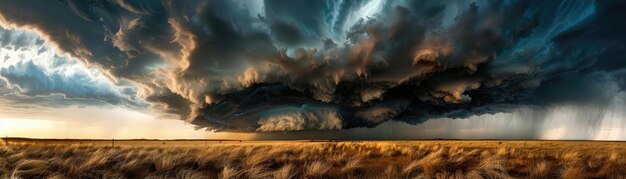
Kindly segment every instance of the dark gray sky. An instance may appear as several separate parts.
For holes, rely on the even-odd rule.
[[[515,138],[620,139],[625,138],[623,102],[626,85],[626,22],[615,20],[626,16],[626,3],[622,1],[487,1],[388,1],[380,0],[338,1],[278,0],[214,1],[195,0],[183,1],[127,1],[123,0],[91,1],[72,0],[50,1],[23,0],[19,1],[0,0],[0,116],[7,124],[24,124],[19,119],[70,120],[66,126],[96,126],[104,131],[122,128],[149,121],[145,129],[170,126],[177,131],[191,131],[177,137],[205,137],[204,133],[192,129],[221,131],[246,138]],[[59,111],[79,114],[106,110],[119,111],[114,120],[63,113]],[[159,138],[168,134],[144,133],[136,136]],[[109,135],[131,136],[117,133]],[[231,132],[248,132],[240,135]],[[105,136],[103,132],[93,136]]]

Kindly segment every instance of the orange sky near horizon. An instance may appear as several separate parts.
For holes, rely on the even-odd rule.
[[[461,139],[520,139],[527,138],[528,133],[536,132],[536,139],[622,140],[626,140],[624,128],[626,124],[621,119],[621,114],[618,110],[614,115],[607,115],[596,124],[575,119],[576,111],[581,109],[573,107],[562,107],[550,109],[547,118],[530,123],[524,116],[533,110],[520,111],[512,113],[502,113],[473,116],[466,119],[433,119],[417,125],[411,125],[396,121],[388,121],[374,128],[356,128],[337,131],[323,131],[287,132],[263,134],[251,133],[216,132],[201,130],[195,130],[194,126],[177,119],[166,119],[148,111],[141,112],[119,107],[106,108],[73,106],[63,108],[39,110],[35,112],[19,113],[2,113],[7,110],[0,107],[0,136],[39,138],[103,139],[219,139],[242,140],[267,139],[347,138],[362,139],[429,139],[438,138]]]
[[[0,136],[39,138],[67,138],[90,139],[107,139],[111,138],[124,139],[137,139],[141,138],[148,139],[230,139],[234,138],[241,139],[249,139],[253,138],[254,134],[224,133],[219,133],[202,130],[195,130],[193,125],[187,124],[184,121],[175,119],[163,119],[152,115],[118,107],[112,108],[80,107],[70,107],[58,109],[49,109],[37,112],[37,114],[31,113],[31,117],[19,116],[7,116],[0,113]]]

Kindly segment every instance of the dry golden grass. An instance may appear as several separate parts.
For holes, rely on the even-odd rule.
[[[321,142],[288,141],[280,142],[209,142],[199,141],[195,142],[159,141],[136,143],[120,141],[114,148],[105,141],[51,141],[14,140],[8,145],[0,145],[0,178],[197,178],[392,178],[622,178],[626,177],[626,143],[620,142],[539,141],[405,141]]]

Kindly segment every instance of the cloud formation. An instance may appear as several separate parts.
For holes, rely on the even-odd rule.
[[[234,131],[332,130],[367,126],[372,127],[390,119],[414,124],[438,117],[463,118],[474,115],[509,111],[520,105],[542,105],[558,103],[593,103],[625,88],[625,63],[626,23],[614,20],[626,16],[626,3],[619,1],[495,1],[462,2],[458,1],[308,1],[304,0],[284,1],[199,1],[78,1],[70,0],[42,2],[0,0],[0,24],[5,28],[32,29],[63,53],[79,60],[81,64],[99,69],[115,83],[127,81],[137,87],[136,95],[156,109],[177,115],[201,128]],[[15,69],[37,70],[25,61],[2,73],[8,81],[22,87],[23,93],[50,93],[69,90],[54,87],[74,79],[58,80],[53,75],[46,74],[48,81],[37,81],[30,84],[18,84],[38,74],[15,75]],[[100,89],[85,88],[85,93],[76,92],[72,94],[92,94]],[[617,86],[614,90],[606,90],[602,85]],[[114,93],[100,91],[99,95],[118,95]]]
[[[10,30],[0,30],[2,47],[0,51],[4,56],[0,65],[0,98],[13,102],[4,105],[18,107],[22,105],[14,105],[30,103],[35,106],[45,107],[66,106],[69,101],[69,105],[93,104],[100,105],[104,104],[121,105],[131,107],[139,107],[146,106],[145,102],[137,97],[135,88],[128,85],[115,85],[97,70],[86,68],[68,57],[57,56],[53,48],[49,47],[39,38],[35,34],[27,32]]]

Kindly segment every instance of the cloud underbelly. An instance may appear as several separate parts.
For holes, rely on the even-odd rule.
[[[259,132],[280,131],[290,131],[313,130],[337,130],[342,129],[343,121],[340,114],[335,109],[319,107],[311,107],[306,105],[299,107],[279,107],[262,113],[258,122],[259,127],[255,130]]]

